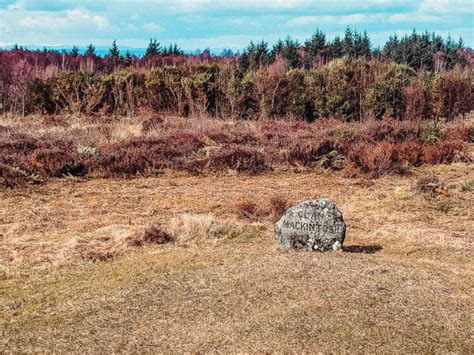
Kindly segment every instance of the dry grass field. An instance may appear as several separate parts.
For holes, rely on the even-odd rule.
[[[10,190],[0,188],[1,351],[276,351],[371,352],[449,352],[468,353],[473,351],[473,291],[474,169],[471,163],[417,167],[406,177],[389,176],[374,180],[344,178],[342,174],[321,173],[313,169],[301,172],[283,171],[254,176],[240,174],[193,176],[169,172],[157,177],[130,179],[95,179],[67,178],[52,180],[46,184]],[[239,211],[243,202],[264,208],[274,196],[294,202],[315,197],[328,197],[336,202],[349,227],[344,251],[327,253],[279,252],[274,241],[272,217],[244,218]],[[152,224],[161,226],[179,237],[173,244],[132,247],[123,241]],[[434,173],[439,179],[438,188],[420,188],[419,180]]]

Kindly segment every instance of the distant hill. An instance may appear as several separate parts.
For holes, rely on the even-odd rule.
[[[22,45],[23,48],[30,50],[42,50],[45,48],[56,51],[61,52],[67,52],[71,50],[72,46],[49,46],[27,45]],[[119,47],[121,54],[125,54],[128,50],[132,55],[140,57],[144,55],[146,51],[146,48],[139,48],[119,45]],[[104,56],[108,53],[110,46],[95,46],[97,55]],[[225,48],[210,48],[211,55],[220,55]],[[188,49],[183,49],[186,54],[199,54],[204,51],[201,49],[190,50]],[[82,54],[86,50],[87,46],[78,46]],[[11,50],[14,46],[12,45],[10,46],[6,46],[0,49]]]

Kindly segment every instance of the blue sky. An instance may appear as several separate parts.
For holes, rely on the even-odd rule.
[[[7,46],[16,43],[26,45],[66,46],[75,45],[83,46],[92,43],[98,46],[109,45],[115,38],[119,45],[138,48],[145,47],[152,36],[162,43],[176,42],[184,49],[225,48],[240,49],[250,41],[263,39],[273,42],[288,35],[300,40],[307,38],[318,28],[327,33],[330,39],[336,34],[341,34],[348,25],[359,30],[367,30],[376,46],[381,45],[390,34],[396,33],[400,35],[411,32],[414,27],[419,31],[434,31],[444,36],[450,34],[455,38],[462,36],[467,46],[474,46],[474,0],[438,0],[400,1],[382,0],[352,1],[344,0],[331,1],[287,0],[187,0],[126,1],[117,0],[0,0],[0,46]]]

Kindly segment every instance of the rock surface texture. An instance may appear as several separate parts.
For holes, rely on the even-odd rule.
[[[302,202],[288,209],[276,224],[275,229],[276,239],[281,249],[295,249],[313,251],[323,251],[336,250],[341,248],[345,238],[346,230],[346,226],[341,213],[333,202],[327,199],[316,199]]]

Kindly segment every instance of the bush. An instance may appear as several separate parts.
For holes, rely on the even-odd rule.
[[[100,106],[102,102],[104,94],[104,89],[99,76],[94,73],[86,71],[73,71],[71,72],[64,72],[56,79],[52,82],[52,100],[55,105],[56,111],[66,110],[71,113],[85,113],[89,114],[96,111]]]
[[[392,173],[404,173],[404,170],[399,161],[398,153],[393,143],[382,142],[384,143],[370,144],[359,143],[350,150],[348,155],[348,159],[359,171],[372,178],[378,178],[384,175]]]
[[[174,242],[174,237],[160,226],[152,225],[146,228],[143,232],[133,234],[126,239],[127,244],[134,247],[138,247],[147,244],[165,244]]]
[[[366,112],[370,112],[377,118],[388,117],[400,119],[402,118],[405,111],[404,102],[404,88],[410,84],[410,82],[415,75],[415,71],[406,65],[391,64],[388,70],[378,77],[374,83],[368,90],[364,102],[364,108]]]
[[[53,149],[49,150],[45,149],[40,149],[33,154],[31,165],[35,167],[36,170],[43,171],[48,176],[52,177],[75,176],[84,176],[87,174],[88,170],[84,163],[80,161],[76,155],[63,150]]]
[[[281,195],[275,195],[270,198],[269,203],[269,208],[268,215],[271,216],[273,222],[277,222],[290,206],[289,207],[289,202],[287,198]]]
[[[448,120],[452,120],[458,116],[466,114],[474,109],[474,82],[472,73],[458,70],[453,70],[442,74],[436,78],[433,90],[433,109],[437,117],[442,117]]]
[[[31,175],[24,171],[18,168],[13,168],[3,164],[0,164],[0,186],[6,188],[16,188],[23,187],[29,184],[36,184],[42,182],[42,181],[39,177],[35,175]]]
[[[130,176],[140,174],[150,174],[167,168],[182,169],[186,167],[186,158],[203,147],[203,142],[196,134],[184,132],[180,132],[167,135],[161,138],[137,138],[124,143],[118,143],[103,147],[99,151],[98,157],[94,161],[94,168],[101,171],[107,176],[114,176],[121,175]]]
[[[461,160],[465,157],[464,150],[464,146],[462,142],[458,141],[444,141],[439,143],[430,145],[424,145],[422,149],[423,161],[425,163],[433,165],[436,164],[446,164],[451,163],[455,161]],[[467,158],[464,160],[468,160]]]
[[[236,204],[236,210],[239,217],[246,219],[257,220],[260,216],[261,218],[261,210],[255,202],[248,199],[243,199]]]
[[[148,104],[157,112],[174,112],[180,115],[188,116],[189,112],[189,105],[186,99],[186,94],[182,82],[183,78],[187,75],[185,67],[170,67],[167,66],[155,68],[145,73],[145,85]]]
[[[119,114],[125,114],[130,115],[134,114],[136,110],[144,101],[144,92],[145,78],[143,74],[129,69],[125,69],[114,72],[102,79],[105,88],[103,93],[104,99],[104,104],[107,111],[111,113],[115,112]]]
[[[271,167],[266,160],[264,154],[256,148],[245,146],[240,146],[233,143],[218,150],[213,154],[211,156],[207,166],[215,169],[222,170],[231,169],[240,172],[244,172],[254,174],[258,174],[270,170]]]
[[[419,134],[421,141],[428,144],[432,144],[435,143],[443,138],[443,133],[440,126],[439,122],[435,121],[424,121],[421,125],[420,133]]]

